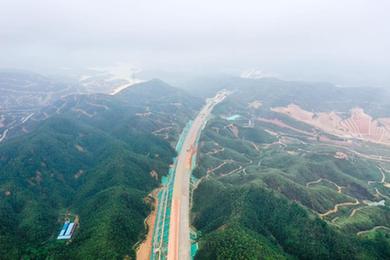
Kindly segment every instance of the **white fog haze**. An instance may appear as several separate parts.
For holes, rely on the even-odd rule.
[[[331,81],[338,84],[351,85],[386,86],[390,84],[390,77],[387,70],[390,66],[390,15],[390,2],[385,0],[371,1],[367,0],[317,1],[310,0],[242,1],[178,1],[170,0],[164,1],[84,0],[54,1],[44,0],[3,0],[0,4],[0,68],[19,68],[41,72],[66,68],[85,68],[108,67],[122,62],[143,71],[165,72],[181,74],[202,75],[217,73],[240,75],[248,71],[259,70],[262,74],[288,79]]]

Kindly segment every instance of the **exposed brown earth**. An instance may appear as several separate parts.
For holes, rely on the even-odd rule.
[[[315,113],[307,111],[295,104],[291,104],[286,107],[281,107],[271,108],[272,111],[284,114],[289,116],[296,120],[309,124],[326,132],[344,138],[355,138],[377,143],[388,145],[390,145],[390,118],[382,118],[374,119],[369,115],[365,113],[363,109],[359,108],[351,109],[349,118],[344,119],[336,112],[323,112]]]
[[[249,108],[258,109],[262,106],[262,105],[261,101],[257,100],[253,100],[255,101],[250,102],[248,105]]]
[[[151,194],[151,195],[153,199],[153,209],[151,213],[145,220],[145,226],[147,226],[147,230],[148,230],[145,240],[141,243],[137,249],[136,254],[136,259],[143,260],[149,260],[151,256],[152,241],[154,228],[155,224],[158,202],[157,195],[160,189],[155,189]]]

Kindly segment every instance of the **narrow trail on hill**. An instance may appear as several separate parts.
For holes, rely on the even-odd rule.
[[[349,217],[353,217],[358,211],[371,207],[382,206],[385,204],[382,205],[381,203],[382,201],[385,202],[383,199],[381,202],[376,202],[370,203],[372,202],[363,201],[364,204],[366,204],[366,206],[358,207],[359,208],[354,208],[349,216]]]
[[[336,204],[334,208],[324,213],[319,213],[319,216],[322,218],[328,215],[335,213],[337,213],[340,207],[349,206],[355,206],[360,204],[359,200],[355,199],[355,202],[345,202],[337,204]]]
[[[257,145],[256,143],[252,142],[250,142],[253,147],[254,147],[257,152],[260,152],[260,150]]]
[[[213,172],[219,169],[225,165],[229,163],[231,163],[231,161],[223,161],[222,163],[214,168],[207,171],[207,174],[215,173]]]
[[[214,155],[218,153],[222,152],[226,149],[223,147],[221,147],[218,143],[217,145],[221,148],[217,149],[219,148],[214,148],[213,150],[206,153],[208,155]]]
[[[356,208],[352,210],[351,215],[350,213],[349,218],[354,216],[357,212],[358,211],[362,210],[371,206],[364,206],[362,207]]]
[[[90,102],[86,102],[86,104],[90,105],[95,107],[102,108],[105,110],[109,110],[111,109],[107,106],[103,104],[98,104]]]
[[[381,184],[385,183],[386,176],[385,175],[384,170],[380,167],[377,168],[379,169],[382,176],[380,183],[383,183]]]
[[[386,176],[384,172],[386,171],[388,171],[379,166],[377,166],[378,169],[381,175],[381,180],[377,181],[376,180],[372,181],[368,181],[368,183],[367,181],[368,185],[377,183],[384,184],[386,179]]]
[[[94,117],[95,115],[95,113],[92,114],[87,112],[87,111],[84,110],[80,108],[73,108],[72,111],[73,111],[86,116],[90,118]]]
[[[342,188],[344,187],[340,186],[332,181],[325,178],[321,178],[319,179],[314,181],[308,182],[307,181],[306,186],[308,189],[310,185],[317,184],[323,181],[333,184],[337,188],[337,192],[340,193],[342,192]]]
[[[383,194],[376,188],[375,187],[376,194],[384,198],[385,199],[386,199],[390,200],[390,197]]]
[[[164,127],[159,129],[152,132],[154,134],[159,134],[161,132],[173,129],[173,126],[167,126],[169,127]]]
[[[222,174],[218,177],[220,178],[228,176],[237,172],[238,172],[244,168],[240,165],[239,167],[225,174]]]
[[[372,231],[375,231],[379,229],[383,229],[388,230],[390,231],[390,227],[384,226],[376,226],[368,230],[360,231],[355,234],[360,235],[362,235],[366,233],[368,233]]]

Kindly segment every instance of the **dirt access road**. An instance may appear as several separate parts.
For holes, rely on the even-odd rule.
[[[185,138],[181,151],[177,158],[177,161],[172,200],[170,223],[168,250],[168,260],[187,260],[191,259],[190,250],[191,246],[190,235],[190,188],[191,164],[194,153],[196,153],[197,140],[214,106],[223,101],[230,92],[220,90],[214,98],[208,99],[206,104],[195,119]]]

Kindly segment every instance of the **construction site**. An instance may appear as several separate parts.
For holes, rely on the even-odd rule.
[[[195,119],[187,123],[182,132],[176,145],[177,157],[173,159],[173,164],[170,169],[168,175],[162,178],[162,187],[157,196],[158,205],[157,206],[156,218],[154,223],[150,259],[193,259],[196,253],[198,247],[196,243],[196,233],[190,231],[190,211],[191,183],[194,179],[191,174],[196,165],[196,159],[198,143],[200,135],[214,106],[223,101],[230,92],[224,91],[220,91],[213,99],[208,99],[206,104]]]

